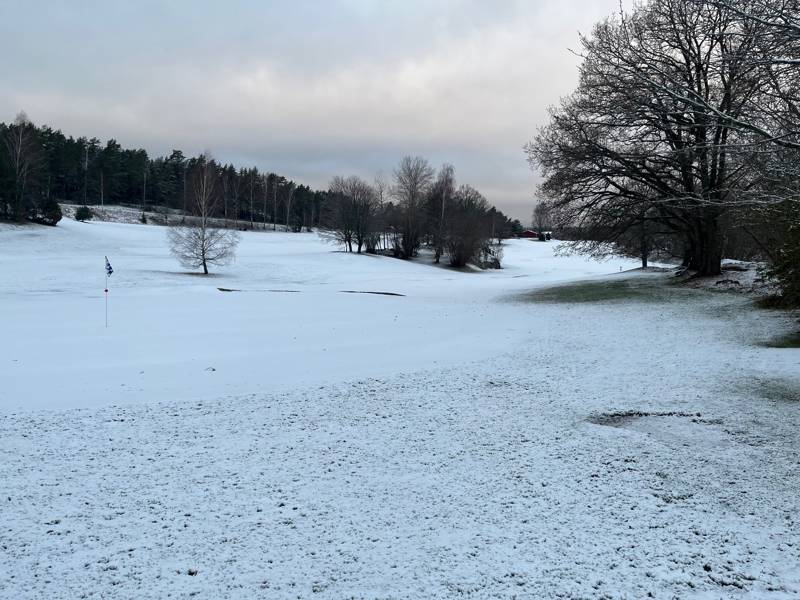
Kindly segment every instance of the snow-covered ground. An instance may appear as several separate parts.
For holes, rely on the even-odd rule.
[[[526,241],[510,242],[506,250],[507,268],[497,272],[465,273],[385,257],[348,255],[321,241],[317,234],[245,233],[234,265],[215,269],[211,278],[186,273],[168,253],[165,228],[101,222],[77,223],[66,218],[57,228],[17,229],[0,233],[0,298],[4,314],[3,331],[13,343],[0,346],[4,385],[0,392],[0,407],[17,409],[60,408],[184,399],[206,399],[257,392],[270,392],[368,376],[378,376],[475,360],[501,352],[526,341],[538,325],[526,318],[518,306],[494,303],[493,298],[547,282],[580,278],[636,266],[634,261],[595,263],[580,257],[552,261],[552,245]],[[104,328],[104,258],[107,254],[115,272],[109,280],[109,328]],[[405,296],[343,293],[348,291],[389,292]],[[241,290],[220,292],[218,288]]]
[[[0,230],[0,596],[7,598],[149,597],[264,598],[380,598],[487,597],[551,598],[796,597],[800,594],[800,400],[800,350],[759,346],[794,326],[785,314],[753,310],[743,295],[688,290],[657,301],[554,304],[517,301],[525,291],[553,283],[604,277],[659,277],[618,273],[636,266],[632,261],[591,262],[579,257],[553,258],[553,244],[509,241],[502,272],[465,273],[381,257],[345,255],[310,234],[245,233],[236,263],[209,279],[185,274],[167,253],[163,227],[65,221],[57,227]],[[103,255],[112,261],[108,330],[103,325]],[[349,293],[345,291],[390,292],[403,296]]]

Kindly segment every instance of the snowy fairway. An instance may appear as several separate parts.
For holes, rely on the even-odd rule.
[[[509,301],[511,297],[553,282],[619,275],[633,262],[554,258],[551,244],[509,241],[501,272],[464,273],[385,258],[344,255],[307,234],[245,234],[236,263],[209,280],[184,274],[167,254],[163,228],[67,221],[55,229],[0,230],[0,305],[4,340],[0,352],[0,592],[3,598],[153,597],[250,598],[379,598],[490,597],[548,598],[797,597],[800,592],[800,401],[800,351],[756,345],[790,328],[786,316],[751,310],[742,296],[691,291],[664,301],[554,304]],[[103,255],[113,262],[109,330],[103,327]],[[392,292],[403,296],[355,294],[344,291]]]

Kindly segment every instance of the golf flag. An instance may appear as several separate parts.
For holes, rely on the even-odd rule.
[[[113,274],[113,269],[106,255],[105,258],[105,269],[106,285],[104,290],[105,298],[105,326],[107,329],[108,325],[108,277]]]

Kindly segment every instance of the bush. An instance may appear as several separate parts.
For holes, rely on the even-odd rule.
[[[44,203],[42,207],[42,221],[46,224],[54,226],[62,219],[63,214],[60,206],[55,200],[51,200]]]
[[[29,212],[29,218],[31,221],[51,226],[55,226],[61,219],[63,215],[60,206],[55,200],[49,199],[43,201],[40,205],[32,208]]]
[[[84,205],[85,206],[81,206],[76,210],[75,217],[76,220],[82,222],[92,219],[94,215],[89,207]]]
[[[503,249],[501,245],[486,244],[482,249],[481,255],[482,254],[480,266],[484,269],[501,269],[502,267]]]
[[[488,211],[488,204],[484,197],[476,190],[468,186],[461,186],[454,195],[450,204],[444,242],[444,246],[449,256],[450,266],[458,268],[463,267],[472,262],[483,263],[483,249],[489,246],[491,235],[490,221],[487,217]]]
[[[781,289],[783,304],[787,306],[800,306],[800,223],[795,223],[788,229],[788,234],[782,245],[775,254],[773,262],[767,273],[778,280]]]

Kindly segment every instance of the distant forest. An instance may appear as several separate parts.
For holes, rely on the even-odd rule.
[[[173,150],[168,156],[150,157],[145,149],[124,149],[114,138],[104,142],[96,138],[71,137],[49,126],[35,127],[22,112],[13,124],[0,123],[0,134],[4,142],[0,151],[0,212],[5,220],[43,220],[44,209],[54,202],[91,205],[119,204],[138,207],[143,211],[174,209],[190,212],[193,203],[191,185],[187,184],[201,157],[186,157],[181,150]],[[292,195],[293,209],[287,217],[294,227],[319,225],[322,194],[275,173],[265,173],[256,168],[237,168],[231,164],[218,165],[220,184],[220,217],[248,222],[286,222],[287,214],[276,214]]]

